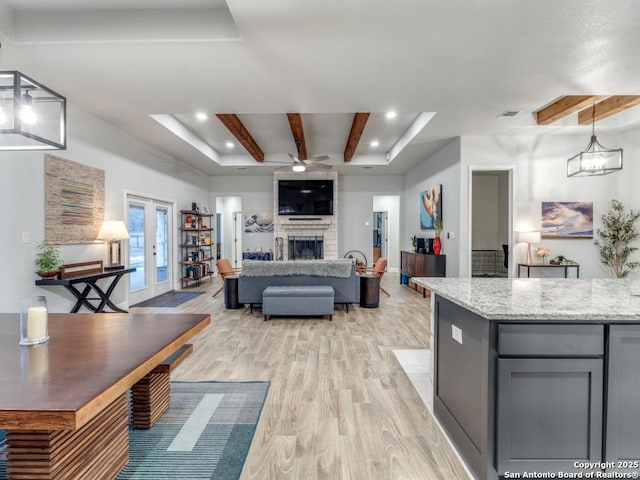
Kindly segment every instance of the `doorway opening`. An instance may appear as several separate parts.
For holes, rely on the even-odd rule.
[[[470,210],[471,222],[471,277],[509,277],[512,270],[512,201],[512,169],[492,169],[488,170],[471,170]]]

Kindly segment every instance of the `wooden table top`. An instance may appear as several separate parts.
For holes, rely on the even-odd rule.
[[[35,346],[19,346],[19,314],[0,314],[0,428],[9,430],[76,429],[82,426],[151,371],[161,362],[210,323],[210,314],[201,314],[82,313],[78,314],[49,314],[49,342]]]

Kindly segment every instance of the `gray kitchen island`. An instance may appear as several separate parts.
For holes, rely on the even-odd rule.
[[[578,280],[574,279],[430,278],[412,279],[432,292],[432,344],[434,359],[434,413],[477,479],[528,478],[638,478],[640,471],[640,296],[631,295],[631,281],[612,279]]]

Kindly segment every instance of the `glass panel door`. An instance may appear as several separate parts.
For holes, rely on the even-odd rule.
[[[155,210],[155,242],[154,246],[155,268],[155,284],[159,289],[164,291],[166,286],[169,282],[171,269],[169,243],[169,207],[156,205]]]
[[[130,232],[129,253],[129,264],[138,269],[131,274],[130,291],[130,301],[132,305],[167,292],[173,290],[172,245],[172,205],[158,200],[139,197],[128,196],[128,204],[129,228]]]
[[[146,273],[146,253],[145,230],[145,205],[130,201],[128,214],[129,220],[129,230],[130,234],[129,245],[129,266],[138,269],[130,274],[130,291],[133,292],[143,289],[147,286]]]

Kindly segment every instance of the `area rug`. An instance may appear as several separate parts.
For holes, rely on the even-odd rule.
[[[175,307],[205,292],[199,291],[184,292],[182,291],[172,291],[131,306],[132,307]]]
[[[150,430],[129,430],[130,453],[129,462],[116,480],[151,480],[198,479],[237,480],[241,474],[269,388],[269,382],[171,382],[171,407]],[[0,430],[0,479],[6,480],[5,460],[2,456],[2,446],[4,435]]]

